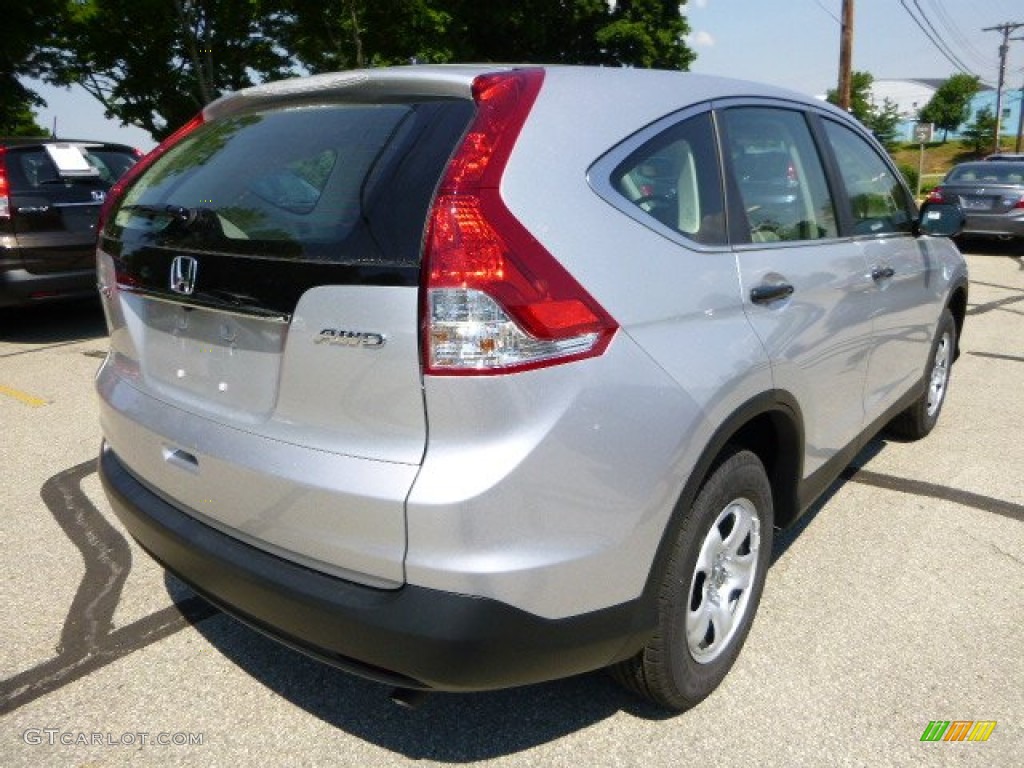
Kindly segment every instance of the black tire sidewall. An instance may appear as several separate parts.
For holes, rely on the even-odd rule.
[[[951,380],[952,365],[957,343],[956,325],[952,315],[948,309],[944,309],[940,317],[936,334],[931,347],[925,372],[925,390],[914,406],[912,416],[915,422],[913,431],[915,436],[925,436],[931,432],[937,423],[943,409]],[[949,358],[947,364],[947,380],[943,390],[942,397],[933,415],[928,414],[928,394],[932,375],[939,346],[943,337],[948,332],[950,336]]]
[[[670,683],[678,697],[677,706],[688,708],[706,697],[721,683],[738,656],[748,634],[762,594],[772,547],[773,510],[770,484],[762,464],[755,454],[746,450],[736,452],[718,466],[702,487],[680,531],[663,590],[662,635],[666,643],[663,652]],[[685,622],[689,599],[689,592],[698,556],[708,531],[726,505],[738,498],[746,498],[753,503],[760,521],[760,546],[756,573],[745,614],[727,649],[711,663],[698,663],[690,654],[685,633]]]

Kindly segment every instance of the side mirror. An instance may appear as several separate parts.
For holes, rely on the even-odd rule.
[[[926,235],[940,237],[955,237],[961,233],[966,223],[966,216],[958,205],[950,203],[925,203],[922,207],[916,225],[917,235]]]

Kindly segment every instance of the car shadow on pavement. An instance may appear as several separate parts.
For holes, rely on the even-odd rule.
[[[229,660],[278,695],[326,723],[373,744],[410,758],[449,763],[461,763],[508,756],[561,738],[622,712],[647,720],[664,720],[675,716],[626,692],[601,671],[553,682],[500,691],[464,694],[431,693],[415,710],[399,707],[390,700],[391,689],[330,667],[267,638],[230,617],[220,614],[194,624],[207,641]],[[849,479],[841,476],[794,526],[776,535],[772,563],[776,562],[833,496]],[[885,441],[875,438],[858,455],[851,466],[859,468],[885,447]],[[173,599],[182,598],[182,586],[173,576],[166,576],[166,586]]]
[[[563,737],[622,712],[650,720],[667,719],[672,715],[624,691],[602,671],[557,681],[501,691],[462,694],[432,693],[414,709],[401,708],[390,700],[390,687],[363,679],[314,660],[269,639],[228,616],[221,614],[195,624],[195,628],[223,655],[270,690],[328,724],[375,745],[410,758],[449,763],[471,762],[514,754]],[[175,595],[175,578],[167,577],[168,591]]]
[[[99,338],[108,335],[102,308],[98,298],[13,308],[9,307],[0,309],[0,342],[46,345]]]
[[[820,512],[843,486],[851,480],[857,469],[862,467],[884,450],[888,438],[884,432],[868,442],[854,458],[850,464],[829,487],[806,511],[793,525],[781,531],[776,531],[774,538],[771,565],[775,564],[786,552],[808,526],[812,524]]]

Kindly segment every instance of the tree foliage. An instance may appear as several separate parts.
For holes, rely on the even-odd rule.
[[[65,18],[39,58],[47,64],[46,79],[57,85],[79,84],[102,103],[108,116],[144,128],[157,138],[164,137],[195,114],[205,104],[222,93],[251,85],[255,80],[284,77],[291,72],[289,57],[273,41],[273,17],[255,13],[257,4],[211,0],[73,0],[67,3]]]
[[[981,152],[991,142],[995,132],[996,124],[996,117],[992,109],[986,106],[977,112],[973,121],[965,127],[961,134],[961,140],[964,145],[970,147],[977,153]]]
[[[899,125],[902,119],[897,104],[889,98],[884,98],[881,107],[873,106],[867,117],[863,121],[865,125],[886,148],[891,148],[899,139]]]
[[[46,80],[57,85],[80,84],[103,104],[109,117],[142,127],[161,139],[219,95],[261,82],[298,74],[416,62],[487,61],[577,63],[686,69],[695,56],[683,40],[689,29],[677,0],[502,0],[238,0],[47,0],[62,8],[61,21],[45,34],[34,34],[36,62],[43,65]]]
[[[17,2],[6,4],[2,14],[3,24],[2,43],[0,47],[0,134],[13,135],[39,135],[46,132],[35,124],[31,108],[45,104],[39,95],[25,86],[19,79],[25,77],[38,77],[44,71],[37,56],[39,49],[44,45],[60,17],[65,3],[60,0],[33,0],[33,2]]]
[[[956,74],[947,79],[936,91],[932,98],[920,111],[920,118],[923,122],[934,123],[937,128],[943,130],[943,142],[945,142],[949,131],[954,131],[970,118],[970,104],[978,90],[980,81],[977,76],[965,74]]]
[[[862,122],[866,122],[874,111],[874,107],[871,96],[871,87],[875,78],[870,73],[862,71],[852,71],[850,81],[850,106],[849,110],[852,115]],[[837,89],[829,89],[826,95],[827,101],[833,104],[839,104],[838,93]]]
[[[851,78],[850,113],[868,128],[883,145],[891,146],[897,139],[898,125],[901,119],[897,104],[886,97],[880,106],[872,98],[871,89],[875,78],[870,73],[861,71],[852,71]],[[830,88],[826,95],[826,100],[833,104],[838,104],[838,91]]]

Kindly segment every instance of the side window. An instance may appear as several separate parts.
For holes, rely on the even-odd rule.
[[[751,240],[755,242],[815,240],[838,236],[835,211],[820,158],[804,115],[799,111],[762,107],[739,107],[724,110],[721,114],[724,131],[724,144],[748,223]]]
[[[710,115],[702,114],[688,119],[671,127],[635,151],[613,171],[611,182],[615,190],[642,211],[668,227],[699,243],[709,245],[724,244],[726,240],[721,183]]]
[[[825,131],[834,152],[851,207],[855,234],[879,234],[912,231],[913,207],[905,188],[893,174],[889,167],[866,140],[850,129],[832,121],[824,120]]]

